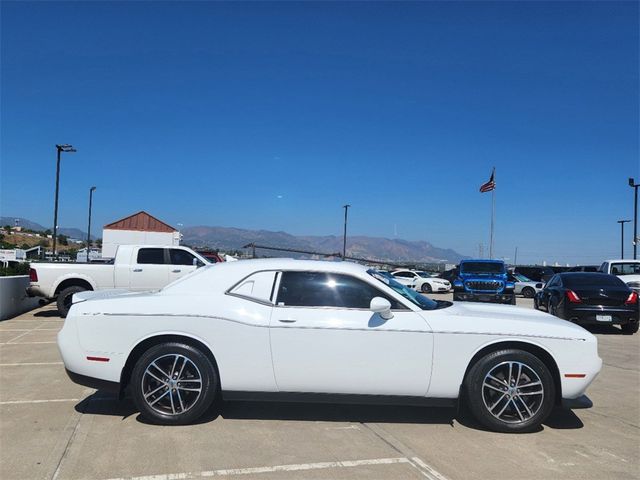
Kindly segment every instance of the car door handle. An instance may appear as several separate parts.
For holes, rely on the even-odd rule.
[[[290,318],[286,319],[279,319],[279,322],[284,323],[294,323],[298,320],[294,319],[291,319]]]
[[[138,269],[133,269],[133,272],[141,272],[144,270],[140,268]]]
[[[178,273],[182,271],[179,269],[175,269],[171,271],[173,272],[171,273]]]

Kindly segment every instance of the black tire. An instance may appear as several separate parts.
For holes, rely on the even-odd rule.
[[[510,300],[507,302],[505,302],[512,305],[516,305],[516,298],[515,294],[512,294]]]
[[[551,372],[539,358],[528,352],[515,349],[506,349],[487,354],[474,364],[465,378],[465,400],[470,411],[481,424],[494,431],[510,433],[523,433],[537,430],[554,408],[555,394],[555,385]],[[508,376],[510,380],[508,387],[505,382]],[[528,393],[528,395],[518,395],[521,393]],[[517,378],[518,384],[513,383]],[[494,379],[490,378],[490,373]]]
[[[538,298],[536,297],[534,297],[533,309],[538,310],[540,309],[540,306],[538,302]]]
[[[428,282],[424,282],[421,287],[421,292],[424,293],[432,293],[432,288]]]
[[[57,297],[57,308],[60,315],[64,318],[67,316],[72,303],[71,304],[73,294],[88,290],[86,288],[79,286],[72,286],[66,288],[59,293]]]
[[[525,287],[522,289],[522,293],[523,297],[528,298],[533,298],[535,294],[535,289],[534,289],[531,287]]]
[[[130,384],[132,396],[135,404],[142,416],[153,423],[167,425],[181,425],[194,422],[210,408],[216,398],[219,382],[215,369],[208,357],[198,349],[190,345],[176,342],[157,345],[149,349],[138,359],[133,370]]]
[[[636,321],[637,322],[629,323],[621,325],[621,329],[623,334],[626,335],[632,335],[638,332],[639,328],[640,322]]]
[[[454,290],[453,296],[453,300],[456,301],[465,301],[461,298],[461,294],[459,292],[455,292]]]
[[[550,299],[548,299],[547,306],[547,312],[552,315],[557,316],[557,309],[553,304],[552,300]]]

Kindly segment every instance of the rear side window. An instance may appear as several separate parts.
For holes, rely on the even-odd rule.
[[[269,272],[258,272],[253,274],[242,281],[232,289],[229,293],[255,299],[261,301],[270,302],[274,286],[276,272],[271,271]]]
[[[574,273],[576,274],[566,275],[563,279],[564,285],[570,288],[587,287],[626,287],[625,283],[620,279],[613,275],[598,273]]]
[[[193,261],[197,258],[190,253],[184,250],[176,249],[170,249],[170,259],[172,265],[194,265],[197,263]]]
[[[165,264],[164,253],[164,248],[142,248],[138,250],[137,261],[138,264]]]
[[[405,307],[373,286],[359,279],[346,275],[317,272],[283,272],[276,303],[281,306],[322,307],[331,307],[361,309],[368,309],[372,298],[377,297],[385,298],[391,303],[392,309],[407,309]]]

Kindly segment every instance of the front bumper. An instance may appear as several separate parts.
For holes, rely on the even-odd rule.
[[[514,297],[514,293],[478,293],[463,291],[455,293],[455,300],[462,301],[474,301],[478,302],[501,303],[510,303]]]

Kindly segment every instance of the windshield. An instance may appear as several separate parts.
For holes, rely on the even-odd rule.
[[[472,274],[504,274],[504,264],[497,262],[462,262],[460,265],[460,269],[461,273]]]
[[[370,275],[386,285],[423,310],[433,310],[438,308],[438,303],[401,284],[395,280],[385,275],[381,272],[372,269],[367,271]]]
[[[514,273],[513,276],[518,282],[532,282],[534,281],[530,279],[524,275],[518,273]]]

